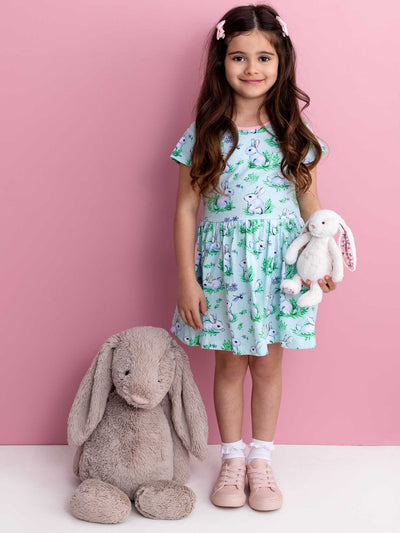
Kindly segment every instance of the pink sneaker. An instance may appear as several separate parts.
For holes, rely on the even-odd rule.
[[[246,470],[245,462],[243,458],[234,458],[230,459],[226,459],[223,463],[217,480],[212,490],[211,496],[211,500],[214,505],[224,507],[239,507],[243,506],[246,500],[244,489]]]
[[[275,510],[280,508],[282,504],[282,494],[275,481],[271,466],[269,462],[263,459],[253,459],[247,466],[247,474],[250,492],[249,499],[249,506],[255,510],[266,511]]]

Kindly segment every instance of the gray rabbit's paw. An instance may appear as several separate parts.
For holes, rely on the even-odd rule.
[[[91,522],[109,524],[121,523],[125,521],[131,510],[132,505],[130,500],[126,494],[116,487],[108,483],[103,482],[98,479],[87,479],[82,482],[72,495],[70,506],[71,511],[74,516],[79,519]]]
[[[136,492],[134,498],[134,503],[138,511],[144,516],[153,519],[175,520],[183,518],[190,514],[194,507],[196,499],[194,492],[189,488],[173,481],[163,480],[150,483],[146,483],[140,486]]]

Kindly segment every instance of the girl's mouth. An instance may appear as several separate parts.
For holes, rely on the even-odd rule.
[[[264,80],[240,80],[243,81],[246,83],[253,84],[261,83]]]

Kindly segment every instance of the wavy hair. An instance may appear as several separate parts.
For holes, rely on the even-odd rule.
[[[232,89],[226,80],[224,62],[229,42],[234,36],[257,29],[264,32],[278,54],[279,62],[277,80],[267,93],[256,114],[261,125],[261,110],[266,111],[283,155],[280,167],[281,172],[285,178],[295,184],[296,192],[303,193],[309,189],[312,181],[310,170],[316,166],[321,158],[322,150],[317,138],[303,122],[301,113],[310,103],[310,97],[296,86],[296,55],[289,36],[282,36],[282,27],[275,17],[279,14],[269,5],[261,4],[236,7],[223,14],[225,38],[217,40],[215,27],[210,33],[208,40],[208,54],[204,77],[196,105],[195,142],[192,150],[191,169],[190,173],[192,188],[196,184],[202,197],[209,197],[213,191],[223,193],[218,186],[219,178],[238,143],[238,135],[237,128],[232,119],[234,108],[234,97]],[[234,141],[232,147],[224,160],[221,150],[221,138],[228,131]],[[307,164],[302,162],[310,147],[311,142],[315,148],[315,159]],[[306,103],[300,112],[298,100]]]

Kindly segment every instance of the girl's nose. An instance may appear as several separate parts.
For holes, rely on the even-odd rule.
[[[257,65],[257,63],[255,62],[249,61],[245,70],[246,74],[254,74],[258,72]]]

